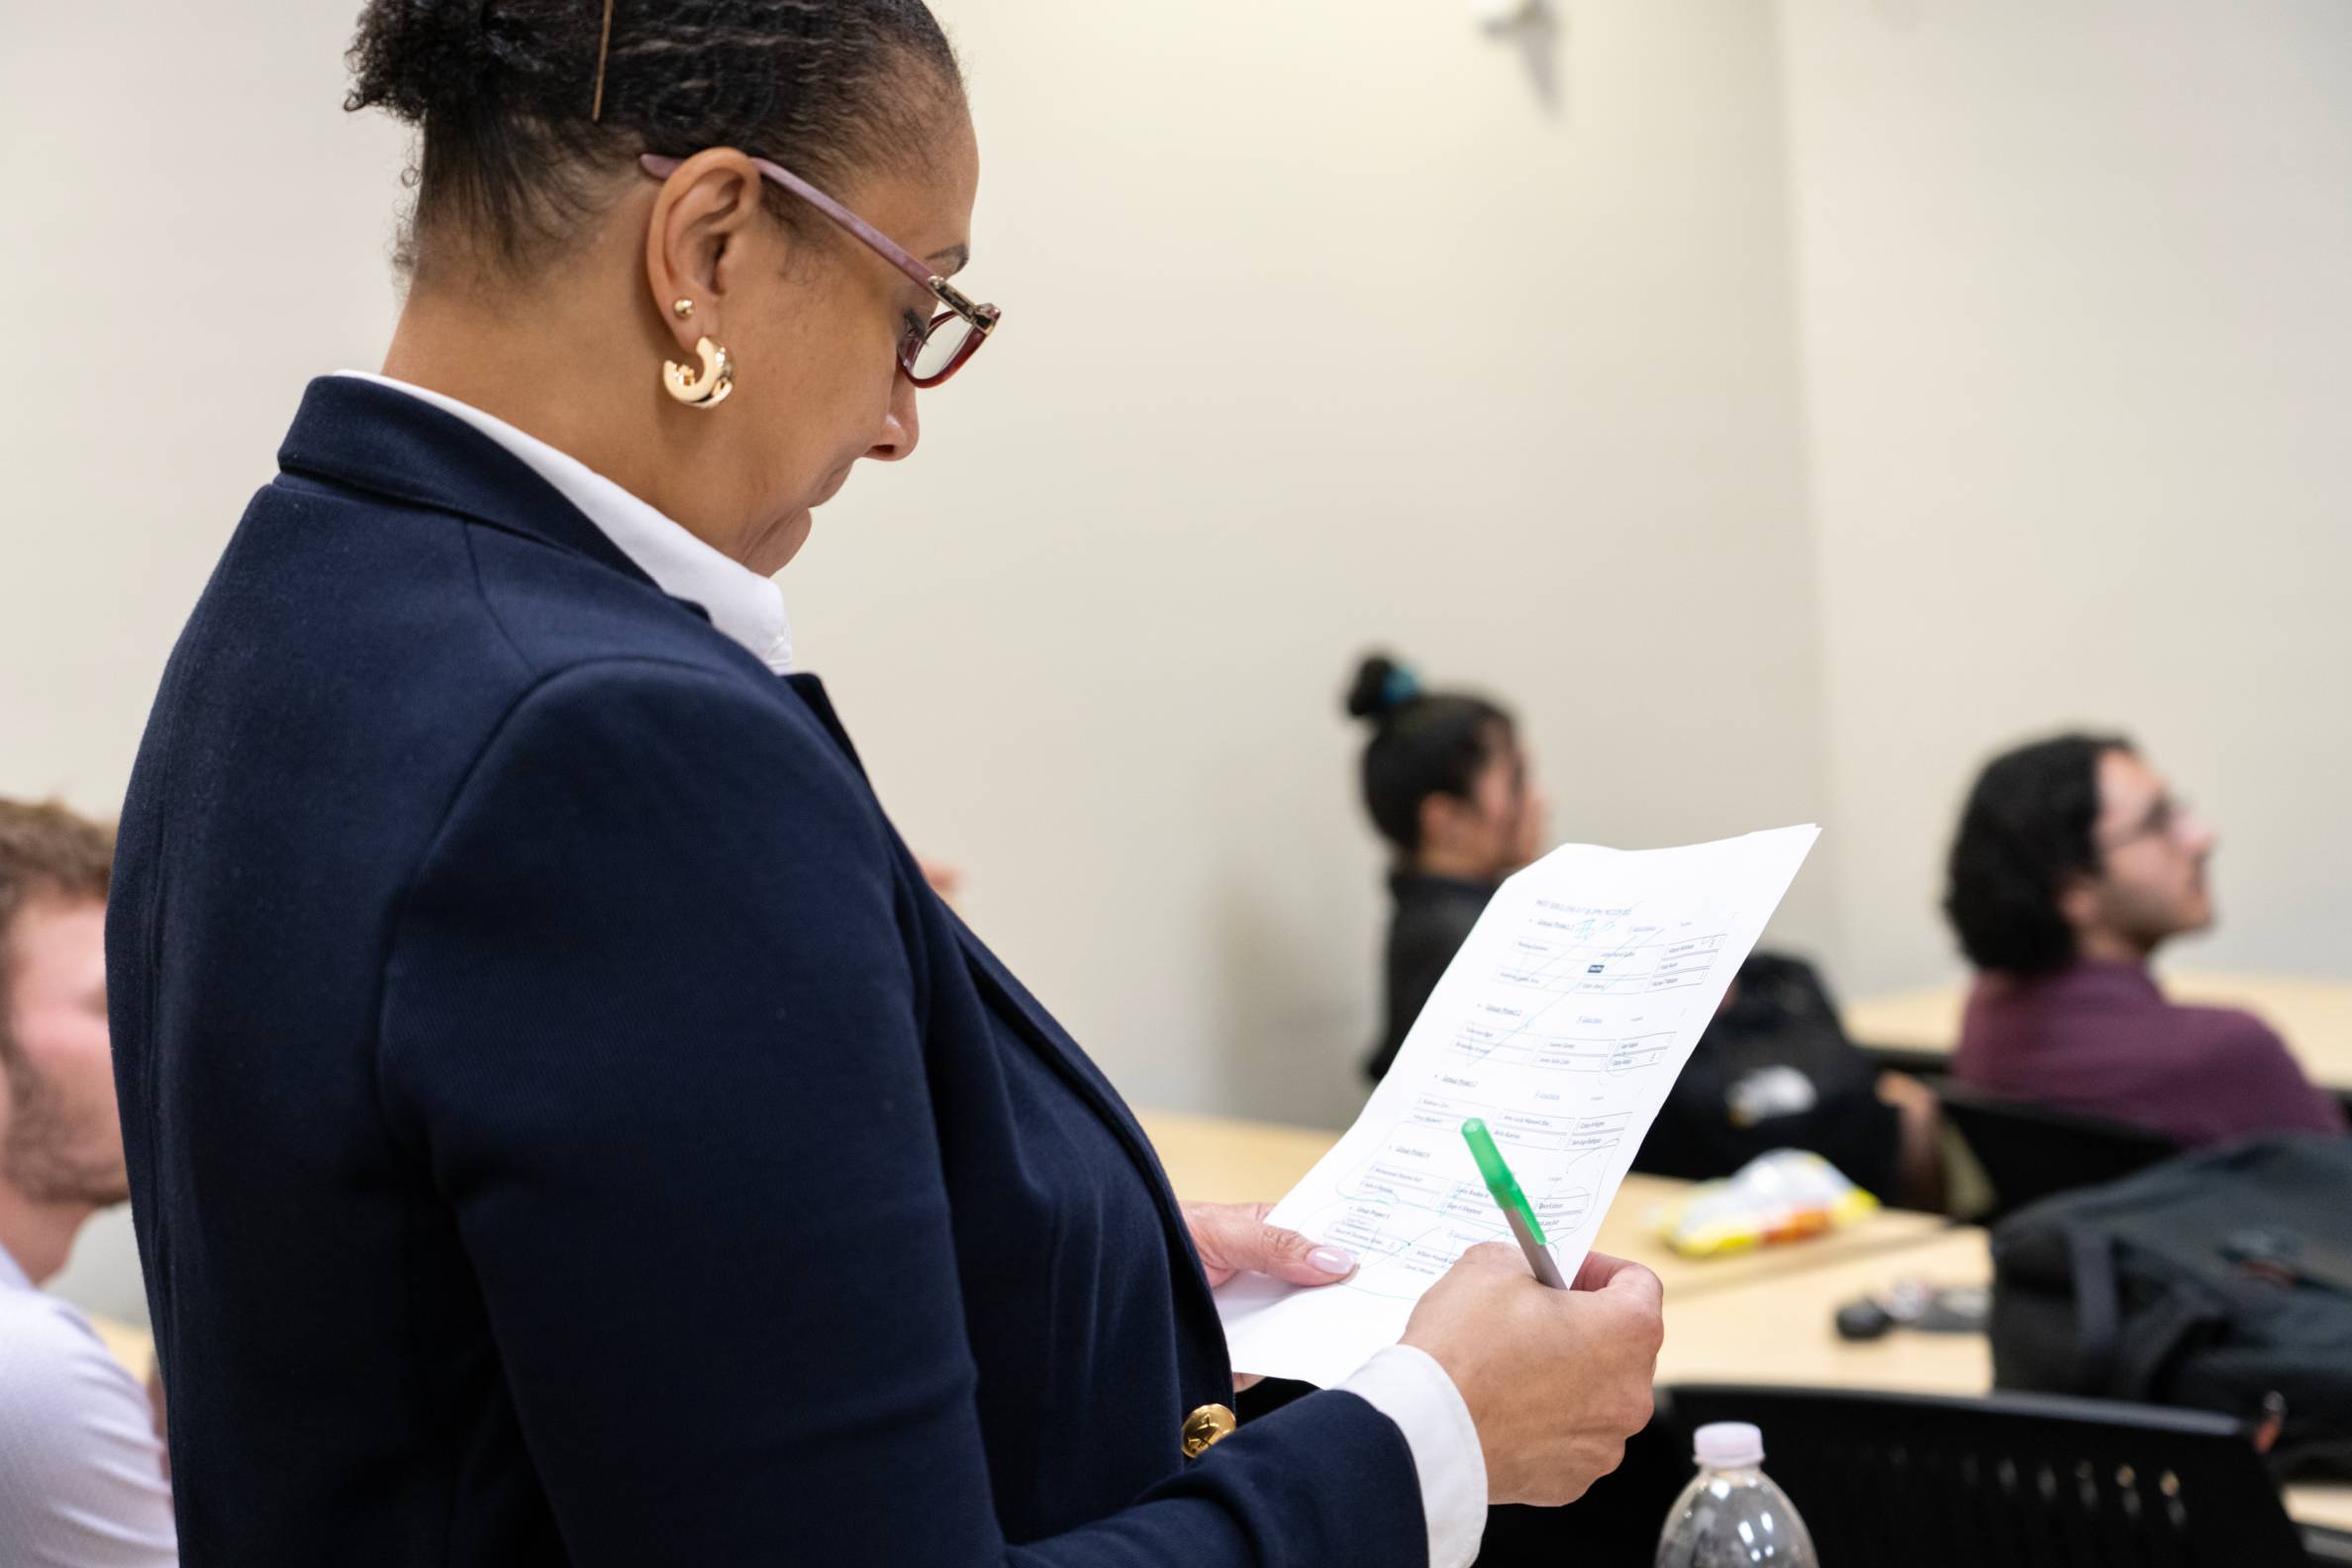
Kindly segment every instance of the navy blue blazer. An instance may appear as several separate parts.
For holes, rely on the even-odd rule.
[[[349,378],[317,381],[177,644],[149,720],[123,820],[108,937],[113,1031],[141,1249],[165,1380],[183,1557],[194,1568],[580,1565],[1421,1564],[1426,1542],[1412,1458],[1396,1426],[1354,1395],[1314,1394],[1186,1462],[1178,1435],[1188,1410],[1231,1397],[1214,1303],[1165,1179],[1138,1126],[1088,1058],[921,881],[815,679],[777,676],[648,580],[580,514],[497,443],[414,398]]]

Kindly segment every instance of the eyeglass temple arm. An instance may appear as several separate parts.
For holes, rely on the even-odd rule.
[[[984,326],[978,306],[921,261],[853,212],[806,180],[770,160],[753,155],[749,160],[762,176],[813,205],[911,279],[925,286],[964,317]],[[647,152],[638,161],[647,173],[665,179],[681,164],[681,160]]]

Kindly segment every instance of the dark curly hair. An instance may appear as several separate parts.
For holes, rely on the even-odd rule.
[[[400,268],[422,276],[441,264],[444,236],[516,272],[527,273],[558,251],[602,206],[616,178],[643,151],[683,157],[712,147],[733,147],[777,160],[822,187],[837,189],[851,172],[886,158],[920,156],[943,98],[961,103],[961,76],[951,46],[923,0],[614,0],[599,116],[592,120],[606,0],[366,0],[347,58],[353,76],[345,110],[381,107],[422,130],[422,144],[408,178],[418,193],[395,253]],[[800,202],[763,182],[763,198],[779,221],[818,234]]]
[[[1517,727],[1511,713],[1491,701],[1463,693],[1422,693],[1411,671],[1386,654],[1374,653],[1362,659],[1344,702],[1345,712],[1375,727],[1362,758],[1363,797],[1376,827],[1404,855],[1420,849],[1421,802],[1438,793],[1467,800],[1479,771],[1513,741]]]
[[[2072,733],[2020,745],[1987,763],[1970,791],[1949,855],[1944,909],[1966,955],[1979,969],[2025,976],[2053,973],[2075,960],[2078,938],[2055,902],[2068,875],[2097,875],[2102,864],[2093,833],[2100,810],[2099,760],[2107,751],[2133,751],[2131,740],[2119,736]]]

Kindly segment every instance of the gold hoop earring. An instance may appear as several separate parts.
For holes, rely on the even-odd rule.
[[[668,394],[683,405],[705,410],[716,408],[732,391],[734,376],[733,361],[727,349],[706,335],[698,341],[697,351],[700,358],[700,373],[679,362],[664,360],[663,381]]]

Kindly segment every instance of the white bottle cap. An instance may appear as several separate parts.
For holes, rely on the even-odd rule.
[[[1695,1461],[1705,1467],[1717,1469],[1746,1468],[1760,1465],[1765,1455],[1760,1427],[1748,1422],[1717,1422],[1700,1427],[1695,1436]]]

